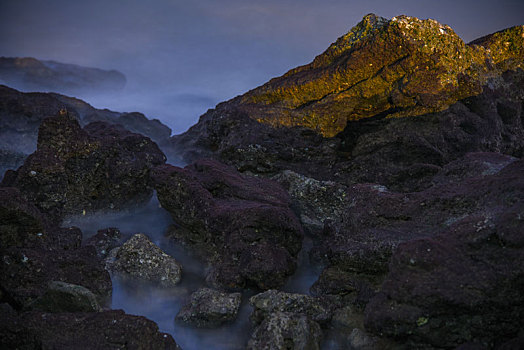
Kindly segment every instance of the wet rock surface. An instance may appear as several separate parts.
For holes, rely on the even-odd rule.
[[[122,244],[122,236],[120,230],[116,228],[108,228],[104,229],[98,230],[96,234],[91,237],[86,241],[85,245],[90,245],[94,246],[97,252],[98,256],[104,259],[109,256],[110,252],[114,249],[118,247]]]
[[[226,293],[207,288],[203,288],[192,293],[189,302],[183,306],[175,318],[177,322],[201,328],[210,328],[217,327],[225,323],[233,321],[236,319],[239,309],[241,301],[241,293]]]
[[[90,124],[82,130],[76,120],[65,111],[60,115],[46,119],[39,128],[38,150],[29,156],[22,167],[15,172],[8,172],[1,183],[5,186],[17,187],[26,198],[33,203],[43,212],[58,220],[67,214],[78,214],[103,209],[116,209],[143,203],[151,197],[152,191],[149,182],[149,172],[151,168],[165,162],[165,156],[151,140],[138,134],[131,133],[121,128],[99,122]]]
[[[44,294],[29,305],[29,308],[49,312],[96,312],[102,310],[95,295],[88,289],[82,286],[72,284],[58,281],[50,281]]]
[[[310,350],[321,349],[322,332],[317,322],[311,320],[305,315],[277,311],[271,314],[266,318],[255,329],[248,343],[247,348],[252,350],[259,349],[295,349]]]
[[[215,267],[208,276],[208,283],[226,288],[241,288],[251,285],[261,289],[267,289],[282,285],[288,276],[294,272],[296,265],[296,257],[301,247],[303,233],[299,223],[289,206],[289,198],[285,190],[273,181],[242,175],[232,168],[211,160],[201,160],[183,169],[168,165],[155,168],[152,175],[160,202],[164,208],[170,212],[177,225],[170,230],[172,237],[193,247]]]
[[[0,347],[8,349],[30,349],[34,348],[75,349],[180,349],[170,335],[159,332],[157,325],[144,317],[129,315],[120,310],[90,313],[57,313],[27,312],[18,314],[2,303],[2,317],[0,317]]]
[[[258,294],[250,298],[250,303],[254,309],[250,319],[256,324],[258,324],[272,313],[277,312],[290,312],[305,315],[312,320],[322,324],[326,323],[331,319],[332,313],[329,301],[307,295],[294,293],[288,293],[276,290],[268,290],[268,291]]]
[[[115,261],[109,264],[109,269],[114,272],[120,275],[137,280],[151,282],[164,287],[170,287],[174,286],[180,282],[182,271],[180,264],[172,257],[165,253],[157,246],[144,234],[135,234],[119,248],[115,256]]]

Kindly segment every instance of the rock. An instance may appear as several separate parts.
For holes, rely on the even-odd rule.
[[[307,316],[299,314],[280,312],[272,313],[259,325],[255,329],[247,345],[247,349],[297,349],[309,350],[320,349],[322,337],[322,332],[319,325],[314,321],[310,320]]]
[[[171,130],[157,119],[149,120],[139,113],[122,113],[106,110],[97,109],[82,100],[53,93],[24,93],[0,84],[0,178],[7,169],[15,169],[22,165],[25,158],[36,150],[37,144],[38,128],[44,119],[58,114],[60,110],[67,109],[70,114],[77,118],[81,126],[97,121],[102,121],[123,126],[127,130],[147,136],[159,144],[166,144],[167,140],[171,134]]]
[[[371,350],[376,349],[376,341],[371,337],[364,331],[358,328],[354,328],[351,332],[348,338],[351,349],[358,350]]]
[[[102,123],[91,123],[82,130],[76,120],[65,112],[59,115],[45,120],[40,127],[37,151],[28,157],[24,164],[16,173],[4,179],[2,185],[17,187],[26,198],[33,203],[43,212],[49,214],[58,222],[64,215],[84,213],[102,209],[120,209],[127,206],[137,205],[146,202],[152,196],[152,189],[149,184],[149,172],[152,167],[165,163],[165,156],[151,140],[140,135],[128,132],[121,128]]]
[[[230,294],[207,288],[202,288],[191,294],[191,298],[190,302],[184,305],[175,317],[175,320],[182,323],[200,328],[213,328],[236,319],[241,301],[241,293],[232,293]]]
[[[242,175],[230,167],[211,160],[201,160],[183,169],[167,165],[155,168],[152,174],[159,200],[163,208],[169,211],[178,226],[171,229],[171,237],[191,246],[214,267],[208,276],[208,280],[211,285],[224,288],[242,288],[248,286],[254,286],[261,289],[268,289],[283,285],[287,277],[293,273],[296,267],[296,257],[301,247],[303,235],[299,222],[289,207],[289,198],[285,190],[273,181]]]
[[[325,324],[331,319],[332,311],[329,307],[326,301],[303,294],[288,293],[275,290],[269,290],[256,295],[250,298],[250,303],[254,308],[251,319],[256,325],[260,323],[271,314],[275,312],[284,312],[305,315],[310,319],[321,324]]]
[[[0,314],[0,347],[7,349],[31,349],[35,348],[60,349],[166,349],[180,350],[171,335],[159,332],[158,326],[153,322],[141,316],[126,315],[121,309],[102,312],[90,313],[57,313],[27,312],[17,315],[13,312]]]
[[[329,261],[331,265],[336,265],[344,270],[375,275],[379,275],[387,271],[391,254],[400,243],[420,238],[433,236],[443,227],[447,227],[456,221],[479,212],[492,213],[508,207],[521,191],[519,181],[516,175],[510,175],[505,171],[518,162],[514,162],[494,175],[483,175],[466,178],[459,183],[448,182],[437,185],[424,191],[411,193],[401,193],[393,192],[382,186],[368,184],[356,185],[349,188],[348,195],[351,210],[345,211],[339,221],[326,229],[323,242],[312,249],[312,256],[317,259]],[[448,172],[445,167],[442,174]],[[489,158],[492,156],[483,154]]]
[[[4,84],[28,91],[52,91],[72,94],[83,93],[87,91],[105,92],[122,90],[126,83],[126,78],[122,73],[115,70],[104,70],[96,68],[86,67],[70,64],[66,64],[53,61],[42,61],[31,57],[19,58],[0,57],[0,75]]]
[[[97,252],[98,256],[104,259],[108,256],[113,249],[121,245],[122,236],[119,229],[115,228],[107,228],[105,229],[98,230],[96,234],[88,239],[85,244],[94,246]]]
[[[131,278],[154,283],[164,287],[170,287],[174,286],[180,282],[182,270],[180,264],[172,257],[165,253],[157,246],[144,234],[135,234],[119,248],[116,254],[116,260],[110,265],[110,269],[117,273]]]
[[[293,208],[297,212],[303,227],[307,232],[317,236],[321,234],[324,228],[325,224],[338,220],[350,204],[346,186],[330,181],[319,181],[291,171],[286,170],[272,177],[286,188],[292,199]]]
[[[107,305],[111,298],[112,286],[110,277],[93,247],[89,246],[71,250],[64,250],[58,247],[53,249],[45,249],[41,247],[31,248],[18,248],[14,247],[0,250],[2,257],[0,261],[0,286],[12,305],[18,309],[29,306],[37,299],[45,294],[51,281],[59,281],[81,286],[93,292],[100,305]]]
[[[524,162],[517,159],[496,174],[473,178],[452,187],[436,187],[440,194],[436,198],[425,192],[426,203],[434,215],[440,215],[448,219],[445,223],[435,226],[436,232],[429,237],[422,236],[399,244],[390,261],[387,274],[379,292],[366,307],[365,325],[367,330],[397,339],[407,339],[409,346],[455,347],[463,343],[477,343],[490,348],[495,347],[517,336],[523,328],[518,321],[524,314],[524,272],[522,264],[514,264],[524,258],[524,229],[523,212],[524,185],[522,178]],[[439,214],[437,203],[447,212]],[[432,216],[428,214],[424,220],[428,222],[433,221]]]
[[[19,191],[14,188],[0,188],[0,246],[3,248],[18,246],[19,247],[32,244],[32,242],[46,239],[43,233],[47,225],[48,225],[45,218],[34,205],[23,199]]]
[[[97,312],[102,310],[95,295],[88,289],[82,286],[72,284],[58,281],[50,281],[48,287],[44,294],[33,302],[28,308],[49,312]]]
[[[414,17],[399,16],[389,20],[369,14],[348,33],[341,37],[311,63],[291,70],[284,75],[229,102],[258,121],[276,126],[305,126],[327,137],[334,136],[343,130],[348,122],[382,114],[392,117],[416,116],[445,109],[457,101],[481,93],[481,87],[496,71],[495,67],[502,64],[504,70],[521,67],[522,26],[510,28],[505,34],[492,36],[493,44],[476,44],[466,45],[449,27],[432,20],[420,20]],[[504,46],[504,35],[513,37],[514,45],[505,49],[503,54],[495,53],[485,47]]]
[[[357,113],[346,123],[340,123],[340,131],[335,137],[323,137],[314,131],[303,127],[291,127],[286,121],[289,116],[285,112],[288,107],[278,108],[263,104],[249,107],[239,101],[250,94],[218,105],[216,109],[209,111],[200,118],[199,122],[183,134],[171,138],[171,145],[178,150],[182,159],[190,163],[202,157],[213,158],[234,166],[240,171],[272,176],[288,169],[316,180],[336,182],[347,186],[359,183],[377,183],[396,191],[408,192],[419,191],[431,187],[431,179],[446,164],[462,157],[469,152],[496,152],[522,158],[524,149],[524,130],[522,120],[522,104],[524,100],[524,69],[514,66],[510,71],[496,68],[486,70],[487,77],[472,96],[453,96],[454,101],[444,102],[448,107],[427,107],[436,111],[407,118],[392,118],[399,113],[409,113],[421,107],[426,102],[404,109],[377,113],[371,110],[383,108],[379,104],[371,103],[372,108]],[[320,112],[330,111],[344,119],[353,113],[354,104],[340,106],[329,98],[324,103]],[[448,85],[434,91],[438,94],[447,89],[469,89],[469,82],[458,82],[456,86]],[[423,92],[414,92],[413,99],[423,101],[428,95]],[[336,72],[348,68],[335,62],[332,71]],[[282,123],[277,127],[264,123],[281,118]],[[484,51],[478,46],[464,46],[466,51]],[[280,100],[276,99],[273,105],[286,105],[286,100],[283,95]],[[320,108],[316,102],[303,108]],[[423,26],[427,23],[433,28],[434,22],[416,22]],[[253,90],[253,94],[262,93],[263,87]],[[266,113],[267,109],[274,108],[274,114]],[[523,64],[521,59],[514,62],[517,66]],[[334,120],[326,117],[325,122],[329,124]],[[375,97],[379,99],[386,98],[386,94]],[[321,89],[326,86],[320,83],[317,88]],[[440,28],[435,25],[435,30],[440,34]],[[402,89],[402,84],[391,89]],[[274,80],[283,82],[288,78]],[[289,92],[294,91],[291,83]],[[296,115],[303,116],[302,111]]]
[[[112,124],[120,125],[131,132],[141,134],[150,138],[160,146],[164,142],[171,136],[171,129],[157,119],[148,119],[144,114],[136,112],[128,113],[119,113],[113,112],[113,114],[101,113],[96,110],[87,112],[81,120],[82,125],[86,125],[93,122],[100,121],[106,122]]]

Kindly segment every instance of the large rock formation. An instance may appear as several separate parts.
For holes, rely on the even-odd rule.
[[[301,247],[302,239],[302,230],[297,219],[289,207],[289,198],[286,192],[275,182],[243,175],[229,167],[214,161],[202,160],[183,169],[169,165],[155,168],[152,175],[160,202],[164,208],[170,212],[178,227],[173,227],[171,235],[178,240],[192,246],[213,265],[214,269],[208,277],[210,283],[227,288],[235,288],[253,286],[263,289],[281,286],[287,277],[294,272],[296,265],[296,257]]]
[[[29,312],[18,314],[4,304],[0,304],[1,315],[0,320],[0,347],[6,349],[32,349],[36,348],[55,349],[136,349],[152,349],[181,350],[170,335],[160,332],[157,325],[144,317],[125,314],[122,310],[118,310],[95,313],[57,313]]]
[[[60,115],[46,119],[39,128],[38,148],[16,172],[8,172],[2,184],[19,188],[22,194],[42,211],[49,214],[57,220],[68,214],[78,214],[101,209],[116,209],[139,204],[146,202],[152,196],[152,188],[149,182],[149,172],[151,168],[165,162],[165,156],[149,138],[129,132],[122,128],[101,122],[92,123],[82,129],[75,118],[63,111]]]
[[[74,116],[79,122],[81,126],[97,121],[101,121],[122,126],[128,130],[149,137],[158,144],[165,144],[171,134],[171,129],[156,119],[150,120],[140,113],[122,113],[97,109],[82,100],[53,93],[25,93],[0,85],[0,179],[4,174],[5,170],[18,168],[27,156],[36,150],[39,126],[45,118],[58,114],[60,110],[67,109],[70,115]]]
[[[126,82],[126,78],[121,72],[114,70],[105,70],[71,64],[66,64],[53,61],[43,61],[30,57],[20,58],[0,57],[0,83],[8,85],[26,91],[51,91],[72,94],[92,91],[93,92],[103,92],[118,91],[124,88]]]

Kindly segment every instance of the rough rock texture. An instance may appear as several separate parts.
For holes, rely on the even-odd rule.
[[[291,70],[282,76],[225,103],[224,108],[233,108],[262,123],[284,127],[302,126],[328,137],[334,136],[343,130],[348,122],[379,115],[394,117],[415,116],[443,110],[460,100],[480,93],[488,78],[497,75],[502,71],[522,67],[523,26],[518,26],[467,45],[458,37],[450,27],[431,20],[420,20],[413,17],[399,16],[389,20],[369,14],[346,35],[341,37],[311,63]]]
[[[1,185],[19,188],[23,195],[41,210],[58,220],[67,214],[76,214],[103,209],[117,209],[146,202],[153,195],[149,182],[149,172],[151,168],[165,162],[165,156],[150,139],[102,122],[92,123],[82,129],[76,120],[65,111],[58,115],[47,119],[40,125],[37,151],[29,156],[22,167],[15,172],[8,172]]]
[[[23,93],[0,84],[0,165],[1,177],[6,169],[15,169],[22,164],[27,155],[35,151],[37,145],[38,129],[43,120],[48,117],[56,115],[61,109],[67,109],[69,113],[79,120],[80,125],[84,126],[92,122],[99,121],[120,125],[130,131],[144,135],[150,138],[158,144],[165,144],[172,132],[169,128],[156,119],[150,120],[146,118],[140,113],[122,113],[97,109],[82,100],[53,93]]]
[[[85,243],[85,245],[90,245],[94,246],[97,252],[97,255],[103,259],[107,257],[112,249],[116,248],[122,244],[122,236],[120,230],[116,228],[108,228],[104,229],[98,230],[96,234],[89,238]]]
[[[102,305],[106,305],[111,298],[112,286],[109,274],[104,268],[102,261],[97,256],[93,247],[82,247],[72,250],[33,248],[9,248],[1,251],[2,257],[0,264],[0,283],[3,290],[17,308],[27,307],[36,299],[44,294],[50,281],[59,281],[82,286],[92,291],[97,297],[98,302]]]
[[[0,304],[0,348],[7,349],[33,349],[37,348],[62,350],[71,349],[133,349],[137,350],[154,349],[171,349],[176,350],[180,349],[170,335],[159,332],[158,327],[155,323],[143,317],[128,315],[121,310],[117,310],[95,313],[55,313],[29,312],[18,314],[4,304]]]
[[[311,289],[315,294],[344,296],[346,301],[366,308],[366,329],[418,348],[427,344],[437,347],[452,347],[465,342],[472,342],[491,347],[518,334],[522,326],[513,321],[522,317],[524,301],[522,293],[524,280],[523,269],[514,262],[522,260],[524,223],[520,218],[523,210],[524,186],[522,175],[524,161],[508,157],[485,153],[468,154],[463,160],[451,163],[435,176],[435,186],[425,191],[405,194],[392,192],[383,187],[369,184],[356,185],[348,188],[348,196],[352,204],[338,222],[330,222],[321,243],[312,250],[313,257],[327,262],[328,266]]]
[[[96,255],[95,250],[91,247],[80,247],[82,239],[82,232],[77,228],[60,228],[53,225],[51,221],[34,206],[23,198],[17,188],[0,188],[0,288],[2,292],[2,300],[6,300],[17,309],[28,307],[36,299],[44,294],[48,288],[48,283],[52,281],[61,281],[82,286],[92,291],[97,297],[100,304],[104,305],[110,299],[112,286],[109,274],[104,270],[102,261]]]
[[[277,312],[288,312],[305,315],[310,319],[324,325],[331,319],[332,311],[326,301],[319,298],[315,298],[307,295],[283,292],[275,290],[270,290],[256,295],[250,298],[250,303],[254,309],[250,319],[256,324],[260,323],[272,313]]]
[[[70,64],[66,64],[53,61],[43,61],[30,57],[18,58],[4,57],[0,57],[0,83],[28,91],[52,91],[73,94],[90,91],[102,92],[119,91],[126,85],[126,78],[121,72],[114,70],[104,70],[96,68],[86,67]]]
[[[418,191],[431,186],[431,180],[442,166],[463,156],[468,152],[496,152],[522,158],[524,147],[524,134],[522,105],[524,101],[524,69],[507,72],[490,80],[481,94],[461,100],[443,111],[410,118],[386,118],[379,116],[349,122],[345,130],[334,138],[324,138],[307,129],[299,128],[276,128],[257,122],[228,105],[220,106],[202,116],[199,122],[183,134],[172,138],[173,147],[180,150],[183,160],[192,161],[204,157],[213,157],[242,171],[265,175],[274,175],[284,170],[289,170],[318,180],[333,181],[347,185],[366,182],[381,184],[398,191]]]
[[[271,314],[259,325],[255,329],[247,345],[247,349],[254,350],[265,349],[263,350],[280,349],[315,350],[320,350],[322,336],[322,332],[318,323],[309,319],[304,315],[277,311]]]
[[[176,321],[189,325],[201,328],[213,328],[236,319],[241,301],[241,293],[225,293],[215,290],[207,288],[202,288],[191,294],[190,301],[183,306],[175,318]]]
[[[50,281],[44,294],[29,305],[29,308],[49,312],[94,312],[101,311],[101,308],[94,294],[88,289],[82,286],[58,281]]]
[[[289,196],[276,182],[242,175],[230,167],[211,160],[202,160],[183,169],[167,165],[155,168],[152,175],[160,202],[165,209],[169,211],[178,226],[172,228],[171,233],[174,238],[196,248],[214,267],[207,280],[213,284],[228,288],[239,288],[251,285],[264,289],[281,286],[287,277],[295,271],[296,257],[301,247],[303,233],[299,223],[289,206]]]
[[[109,266],[112,271],[130,278],[151,282],[164,287],[170,287],[174,286],[180,282],[182,271],[180,264],[172,257],[168,255],[157,246],[145,235],[140,233],[134,235],[119,248],[117,252],[115,261]]]

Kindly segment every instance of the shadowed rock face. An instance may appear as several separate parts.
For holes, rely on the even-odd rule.
[[[156,144],[146,137],[126,131],[125,129],[100,122],[90,124],[82,130],[76,119],[66,113],[46,119],[40,126],[38,140],[38,148],[16,172],[9,171],[3,181],[2,185],[17,187],[23,195],[43,212],[50,214],[56,220],[67,214],[75,214],[102,209],[116,209],[131,205],[141,204],[148,200],[152,194],[152,189],[149,184],[149,171],[152,167],[165,163],[165,157]]]
[[[144,317],[129,315],[120,310],[90,313],[57,313],[29,312],[18,315],[4,304],[1,304],[2,317],[0,317],[0,347],[7,349],[32,349],[37,348],[60,349],[165,349],[180,350],[171,335],[159,332],[157,325]]]
[[[242,288],[248,286],[254,286],[263,289],[281,286],[287,277],[295,271],[296,257],[301,247],[302,239],[302,230],[297,219],[289,207],[289,196],[276,182],[243,175],[232,168],[211,160],[202,160],[183,169],[169,165],[154,168],[152,175],[160,202],[164,208],[170,212],[178,227],[172,227],[171,235],[178,240],[192,246],[212,264],[214,268],[207,277],[211,284],[226,288]]]
[[[0,177],[8,169],[15,169],[22,164],[24,159],[36,149],[39,126],[45,118],[58,114],[60,110],[65,109],[78,120],[81,126],[97,121],[101,121],[122,126],[128,130],[148,137],[159,144],[165,142],[171,136],[171,130],[166,126],[156,119],[150,120],[140,113],[122,113],[97,109],[82,100],[53,93],[23,93],[0,84]]]

